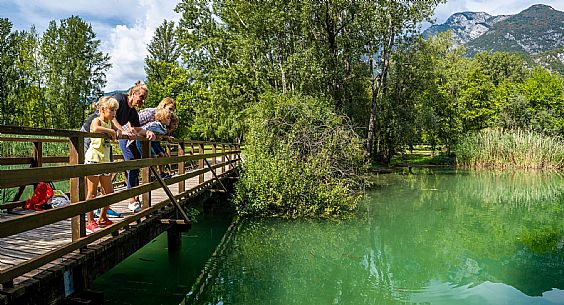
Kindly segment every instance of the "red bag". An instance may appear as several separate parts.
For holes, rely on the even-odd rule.
[[[41,182],[37,185],[31,198],[27,199],[24,206],[25,209],[39,211],[47,209],[47,202],[53,195],[53,189],[49,183]]]

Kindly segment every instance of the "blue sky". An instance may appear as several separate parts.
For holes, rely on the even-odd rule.
[[[102,43],[101,50],[110,54],[113,66],[107,75],[108,82],[104,91],[129,88],[136,80],[145,78],[144,67],[144,59],[147,53],[146,46],[151,40],[155,28],[159,26],[164,19],[178,21],[179,15],[173,11],[178,1],[174,0],[0,0],[0,17],[9,19],[14,25],[14,30],[29,30],[33,24],[41,35],[50,21],[64,19],[76,14],[92,25],[94,31]],[[442,4],[437,7],[435,16],[437,23],[442,23],[453,13],[465,11],[479,11],[494,15],[517,13],[536,3],[541,3],[549,5],[556,9],[564,11],[564,0],[545,0],[541,2],[524,0],[450,0],[446,4]]]

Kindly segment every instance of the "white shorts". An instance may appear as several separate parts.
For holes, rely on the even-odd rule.
[[[95,174],[90,176],[110,176],[113,174],[111,173],[103,173],[101,174]],[[100,163],[92,161],[85,161],[84,165],[85,164],[100,164]]]

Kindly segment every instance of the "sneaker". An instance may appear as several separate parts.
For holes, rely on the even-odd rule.
[[[160,176],[162,179],[168,179],[172,177],[173,176],[167,173],[161,173]]]
[[[94,217],[99,218],[100,212],[101,212],[99,208],[98,210],[95,210],[94,213]]]
[[[134,212],[139,212],[141,209],[140,202],[136,201],[131,203],[129,203],[128,206],[129,209]]]
[[[103,228],[109,226],[113,224],[112,220],[111,222],[107,217],[105,220],[98,220],[98,224],[99,228]]]
[[[100,228],[97,222],[95,221],[90,221],[86,226],[86,230],[88,233],[92,233],[96,232],[100,230]]]
[[[119,218],[123,216],[119,213],[115,211],[110,208],[110,209],[107,210],[107,217],[112,218]]]

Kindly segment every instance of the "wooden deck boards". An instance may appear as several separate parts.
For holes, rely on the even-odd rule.
[[[59,222],[4,238],[0,238],[0,271],[4,270],[58,248],[64,246],[72,241],[71,226],[71,221],[68,219]],[[56,264],[61,261],[71,259],[77,255],[79,251],[75,251],[53,262],[38,269],[28,273],[14,280],[14,284],[21,282]],[[116,223],[121,221],[134,214],[127,208],[128,199],[111,205],[113,210],[122,213],[123,217],[110,219]],[[26,214],[38,212],[17,209],[10,212],[0,212],[0,220],[5,220]],[[162,188],[151,192],[151,202],[154,204],[169,199]],[[185,182],[185,189],[189,190],[199,185],[199,177],[193,177]],[[168,185],[171,191],[174,195],[178,195],[178,184]],[[112,238],[111,234],[89,245],[94,246],[102,241]],[[205,175],[204,181],[208,181],[214,179],[212,174],[208,172]],[[217,168],[217,174],[222,173],[221,168]],[[136,226],[134,221],[131,226]]]

